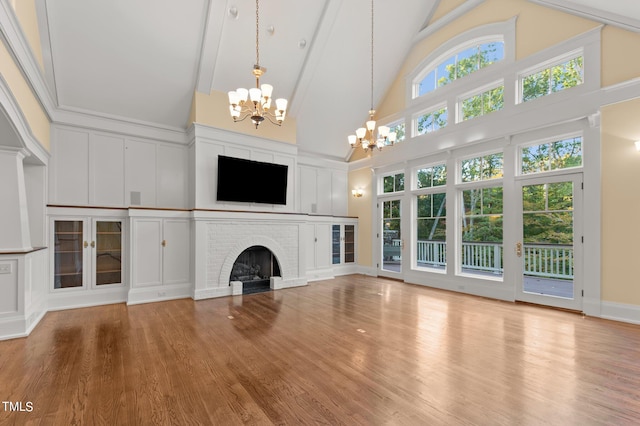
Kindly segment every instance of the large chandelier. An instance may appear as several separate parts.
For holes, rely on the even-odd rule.
[[[348,140],[351,147],[354,148],[360,146],[366,151],[376,148],[381,151],[384,146],[389,144],[393,145],[396,139],[396,132],[390,132],[389,126],[378,126],[378,138],[375,137],[376,122],[374,119],[375,111],[373,106],[374,56],[374,1],[371,0],[371,107],[369,111],[369,120],[365,123],[365,127],[358,128],[354,134],[348,136]]]
[[[249,117],[257,129],[260,124],[266,119],[272,123],[280,126],[285,119],[287,104],[287,100],[283,98],[275,99],[276,108],[272,110],[272,96],[273,86],[266,84],[260,84],[260,77],[266,72],[265,68],[260,67],[259,60],[259,0],[256,0],[256,62],[253,68],[252,73],[256,80],[256,87],[249,89],[241,88],[228,92],[229,102],[229,108],[231,116],[235,122],[242,121]]]

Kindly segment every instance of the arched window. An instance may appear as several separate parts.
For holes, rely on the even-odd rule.
[[[461,78],[503,59],[504,59],[504,41],[500,39],[473,43],[472,46],[463,48],[450,55],[446,55],[444,60],[439,60],[434,64],[430,64],[415,83],[414,93],[414,97],[418,97],[444,86],[453,81]]]

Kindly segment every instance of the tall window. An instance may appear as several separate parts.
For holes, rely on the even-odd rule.
[[[417,83],[414,97],[418,97],[430,92],[449,83],[490,65],[504,58],[504,41],[492,41],[478,44],[460,51],[441,62],[428,71],[425,77]]]
[[[522,102],[525,102],[579,85],[583,83],[584,67],[582,55],[560,63],[525,75],[521,78]]]
[[[415,171],[416,189],[427,190],[416,196],[416,217],[415,228],[417,233],[415,254],[417,267],[442,269],[446,268],[446,195],[445,190],[447,179],[445,163],[428,167],[421,167]]]
[[[461,101],[460,110],[460,121],[463,121],[484,115],[500,110],[504,107],[504,86],[502,85],[464,99]]]
[[[462,190],[461,235],[461,272],[479,274],[485,276],[503,276],[503,191],[502,185],[490,187]]]

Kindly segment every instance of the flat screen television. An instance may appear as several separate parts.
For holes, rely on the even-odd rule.
[[[286,205],[288,165],[283,165],[249,160],[220,155],[218,159],[217,192],[217,201],[257,203]]]

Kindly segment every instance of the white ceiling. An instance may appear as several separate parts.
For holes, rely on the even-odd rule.
[[[115,117],[162,127],[185,129],[194,91],[207,92],[216,90],[224,92],[253,84],[251,70],[255,60],[255,0],[37,0],[39,11],[45,11],[46,20],[41,20],[45,68],[48,84],[60,108],[103,116]],[[262,81],[274,84],[274,97],[286,97],[290,103],[289,115],[296,118],[298,143],[301,150],[344,160],[350,151],[345,137],[365,120],[370,106],[370,0],[263,0],[260,4],[260,64],[268,70]],[[374,105],[379,102],[394,79],[417,33],[422,29],[441,0],[376,0],[375,5],[375,37]],[[618,0],[530,0],[537,3],[584,15],[598,12],[610,19],[624,19],[625,24],[640,22],[640,1]],[[237,10],[237,17],[230,13],[231,8]]]

